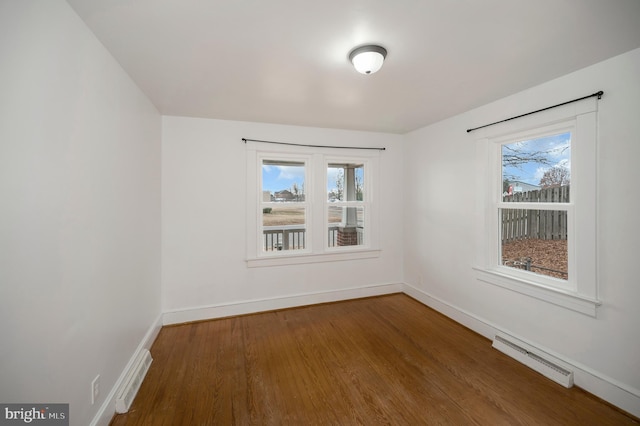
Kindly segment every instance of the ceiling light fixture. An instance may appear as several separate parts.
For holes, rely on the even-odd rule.
[[[386,49],[377,45],[367,45],[356,48],[349,53],[349,59],[352,63],[357,71],[363,74],[372,74],[378,71],[382,66],[387,53]]]

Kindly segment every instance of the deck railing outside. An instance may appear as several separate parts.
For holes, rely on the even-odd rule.
[[[267,226],[263,227],[263,250],[267,252],[271,251],[288,250],[300,250],[306,248],[306,228],[299,225],[284,225],[282,226]],[[338,246],[338,233],[339,225],[328,227],[328,247],[334,247]],[[359,246],[363,243],[363,228],[357,227],[357,242]]]

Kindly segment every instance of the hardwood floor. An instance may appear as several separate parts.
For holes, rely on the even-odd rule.
[[[639,424],[636,420],[578,388],[566,389],[491,348],[491,342],[403,294],[384,296],[207,321],[163,328],[151,350],[154,361],[128,414],[114,416],[111,425],[340,425],[422,425],[439,424],[462,425],[610,425]]]

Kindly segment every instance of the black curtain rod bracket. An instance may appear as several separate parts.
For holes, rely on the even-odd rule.
[[[576,102],[593,97],[597,97],[598,100],[600,100],[605,92],[599,91],[590,95],[568,101],[534,111],[523,114],[505,119],[481,126],[469,129],[467,129],[467,133],[483,128],[491,126],[505,122],[515,119],[530,115],[568,104]]]
[[[245,144],[249,141],[254,142],[274,144],[296,146],[308,147],[319,148],[325,148],[348,149],[371,150],[376,150],[383,151],[387,149],[383,147],[362,147],[340,146],[316,145],[306,144],[302,144],[282,142],[252,139],[242,138],[242,140]]]

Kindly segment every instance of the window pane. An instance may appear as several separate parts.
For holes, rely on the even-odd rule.
[[[263,207],[263,251],[298,250],[306,248],[306,216],[304,207],[280,206],[276,205],[276,207]]]
[[[329,205],[328,210],[328,233],[329,239],[328,246],[332,247],[362,245],[364,244],[364,207],[352,207]]]
[[[263,160],[262,169],[262,202],[301,202],[305,201],[305,166],[304,162],[272,160]]]
[[[502,237],[501,252],[503,265],[528,271],[533,273],[568,280],[567,217],[567,212],[563,210],[541,210],[501,209]]]
[[[328,201],[364,201],[364,165],[360,164],[344,163],[340,164],[336,163],[328,164],[327,175],[327,187]]]
[[[552,202],[565,203],[569,202],[569,197],[571,154],[571,132],[511,143],[502,145],[501,151],[502,167],[502,197],[504,202]]]

